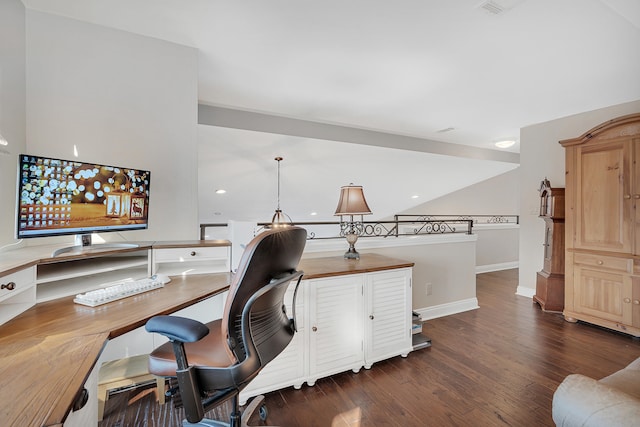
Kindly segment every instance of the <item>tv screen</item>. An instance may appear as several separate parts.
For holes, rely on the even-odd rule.
[[[146,229],[148,225],[150,171],[111,166],[22,154],[19,159],[17,198],[17,238],[25,238],[74,234],[78,235],[99,232]]]

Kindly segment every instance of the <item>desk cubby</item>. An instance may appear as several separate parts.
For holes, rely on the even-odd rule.
[[[141,250],[121,253],[105,254],[70,260],[53,258],[37,266],[36,281],[37,285],[36,296],[36,302],[43,302],[67,296],[74,295],[107,286],[115,282],[127,279],[140,279],[150,275],[150,248]]]

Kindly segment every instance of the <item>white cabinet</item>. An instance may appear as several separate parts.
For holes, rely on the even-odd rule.
[[[36,291],[35,276],[36,267],[32,266],[23,269],[16,272],[0,276],[0,325],[26,310],[35,304],[35,295]]]
[[[363,290],[364,278],[363,274],[357,274],[324,279],[310,280],[304,284],[308,293],[308,327],[309,369],[307,384],[314,385],[317,379],[350,369],[357,373],[363,365]]]
[[[399,355],[405,357],[413,350],[411,332],[411,286],[412,268],[398,268],[383,271],[304,280],[300,284],[296,307],[296,315],[298,322],[298,331],[290,345],[255,378],[241,394],[240,399],[242,405],[252,396],[291,386],[299,389],[305,381],[311,387],[318,379],[349,370],[357,373],[363,367],[370,368],[373,363]],[[291,284],[287,298],[292,297],[295,284]],[[286,302],[287,312],[291,314],[290,299]]]
[[[365,352],[364,356],[365,368],[369,369],[373,363],[395,356],[399,354],[405,358],[413,348],[411,333],[412,326],[411,321],[412,310],[411,301],[411,281],[412,273],[411,269],[401,269],[393,271],[366,274],[365,293]]]

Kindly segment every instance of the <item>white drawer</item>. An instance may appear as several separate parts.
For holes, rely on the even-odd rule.
[[[228,247],[193,247],[191,248],[180,248],[154,249],[153,252],[154,262],[180,262],[206,260],[221,259],[226,259],[228,256]]]
[[[21,292],[30,287],[35,286],[35,266],[0,277],[0,300],[11,297],[12,295],[16,295]]]

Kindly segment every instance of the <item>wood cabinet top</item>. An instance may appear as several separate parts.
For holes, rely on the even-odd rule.
[[[93,308],[73,303],[73,296],[38,304],[0,326],[0,376],[7,387],[0,387],[0,418],[6,426],[48,426],[61,425],[69,412],[75,397],[82,388],[99,357],[108,339],[119,336],[144,325],[154,315],[169,314],[227,290],[231,273],[218,273],[174,277],[165,287]],[[407,267],[411,267],[413,263],[374,254],[362,254],[360,260],[346,260],[341,257],[315,258],[303,260],[300,265],[307,279],[362,273]],[[89,398],[95,398],[95,393],[91,393]]]
[[[603,123],[591,129],[578,137],[559,141],[563,147],[568,147],[576,145],[580,145],[591,141],[612,139],[632,135],[640,134],[640,113],[636,113],[616,118]]]
[[[350,274],[355,274],[401,268],[412,267],[415,263],[376,254],[361,254],[361,258],[357,260],[339,257],[310,258],[301,260],[299,267],[304,273],[303,279],[313,279]]]

